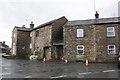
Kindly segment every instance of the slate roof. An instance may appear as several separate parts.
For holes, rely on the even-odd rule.
[[[110,18],[101,18],[95,19],[83,20],[79,20],[69,21],[63,26],[73,26],[86,25],[94,25],[105,24],[116,23],[120,23],[120,17],[114,17]]]
[[[31,30],[34,30],[45,26],[50,25],[56,21],[62,18],[65,18],[66,19],[64,15],[63,17],[61,17],[57,19],[55,19],[53,20],[40,25],[33,29]]]
[[[20,31],[31,31],[32,29],[31,28],[19,27],[15,26],[16,29]]]

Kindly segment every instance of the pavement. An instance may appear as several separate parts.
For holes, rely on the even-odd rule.
[[[78,63],[74,62],[76,63],[70,63],[66,64],[62,61],[54,62],[50,62],[44,63],[41,61],[34,61],[18,59],[10,59],[2,58],[0,55],[0,61],[3,61],[0,64],[2,65],[0,66],[2,70],[1,69],[2,73],[0,75],[2,78],[47,78],[51,79],[64,78],[113,78],[120,79],[120,69],[118,69],[117,64],[118,63],[89,63],[89,66],[87,67],[86,68],[85,63],[80,62]]]

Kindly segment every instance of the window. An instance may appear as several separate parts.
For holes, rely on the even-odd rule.
[[[30,34],[30,37],[32,37],[32,31]]]
[[[15,33],[14,32],[13,37],[15,37]]]
[[[39,31],[37,29],[36,33],[36,37],[40,36],[39,35]]]
[[[108,54],[115,54],[115,45],[108,45]]]
[[[107,27],[107,35],[108,37],[112,37],[115,36],[115,28],[113,27]]]
[[[84,46],[82,45],[78,45],[77,48],[77,54],[82,54],[80,55],[84,54]]]
[[[32,43],[30,43],[30,50],[32,47]]]
[[[77,29],[77,37],[84,37],[83,29]]]

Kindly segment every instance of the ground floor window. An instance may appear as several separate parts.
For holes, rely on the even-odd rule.
[[[83,55],[84,53],[84,46],[82,45],[78,45],[77,48],[77,54]]]
[[[30,50],[32,47],[32,43],[30,43]]]
[[[108,45],[108,54],[115,54],[115,45]]]

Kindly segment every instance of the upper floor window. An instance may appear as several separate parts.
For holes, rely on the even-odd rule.
[[[111,37],[115,36],[115,28],[113,27],[107,27],[107,37]]]
[[[108,54],[115,54],[115,45],[108,45]]]
[[[36,33],[36,37],[40,36],[39,35],[39,31],[37,29]]]
[[[30,34],[30,37],[32,37],[32,31]]]
[[[84,34],[83,29],[77,29],[77,37],[84,37]]]
[[[77,48],[77,54],[82,54],[80,55],[84,54],[84,46],[82,45],[78,45]]]

